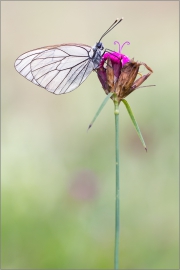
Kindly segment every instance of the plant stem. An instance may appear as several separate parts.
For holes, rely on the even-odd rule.
[[[115,143],[116,161],[116,186],[115,213],[115,241],[114,260],[114,269],[119,269],[119,247],[120,229],[120,203],[119,198],[120,192],[119,179],[119,104],[115,97],[114,101],[114,105],[115,123]]]

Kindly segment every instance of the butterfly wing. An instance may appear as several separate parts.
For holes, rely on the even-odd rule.
[[[90,46],[82,44],[61,44],[63,45],[58,45],[40,48],[26,53],[20,56],[15,62],[15,67],[18,72],[27,79],[37,85],[44,88],[50,92],[57,94],[62,94],[70,92],[77,88],[83,81],[87,78],[94,68],[94,65],[91,59],[93,55],[93,50]]]

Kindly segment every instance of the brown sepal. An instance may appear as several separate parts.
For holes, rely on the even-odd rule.
[[[153,70],[148,66],[146,65],[148,64],[142,63],[140,64],[143,65],[147,68],[146,69],[150,71],[148,74],[142,76],[135,81],[132,86],[130,90],[131,90],[130,92],[134,91],[136,89],[153,73]]]
[[[130,93],[130,89],[134,82],[139,70],[140,63],[136,62],[135,63],[133,59],[131,61],[126,64],[122,67],[120,76],[116,86],[116,91],[115,91],[119,99],[122,99],[126,97]]]
[[[107,80],[107,84],[108,92],[114,92],[114,73],[111,60],[110,59],[109,57],[107,60],[107,68],[106,72]]]

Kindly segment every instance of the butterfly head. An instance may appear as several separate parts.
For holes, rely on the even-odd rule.
[[[104,46],[103,46],[102,42],[97,42],[96,44],[96,48],[102,50],[104,50]]]

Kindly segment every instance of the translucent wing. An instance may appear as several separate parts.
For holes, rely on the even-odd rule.
[[[92,71],[94,69],[94,65],[91,59],[93,55],[93,50],[90,46],[82,44],[61,44],[63,45],[58,45],[40,48],[26,53],[20,56],[15,62],[15,67],[18,72],[27,79],[37,85],[44,88],[50,92],[57,94],[62,94],[70,92],[77,88],[88,76]]]

